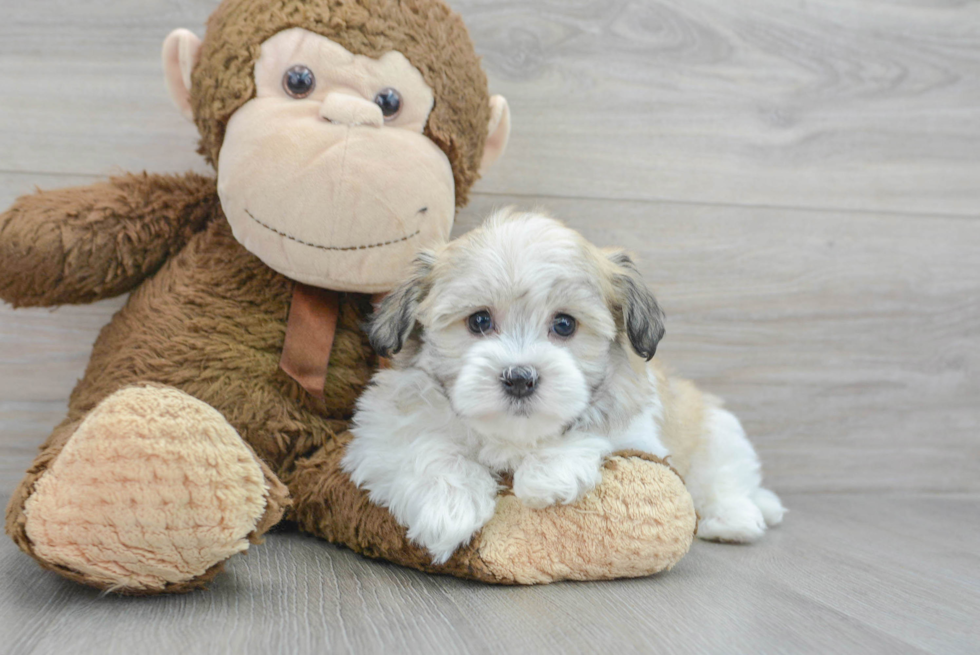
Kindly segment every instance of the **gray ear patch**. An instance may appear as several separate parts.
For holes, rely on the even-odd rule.
[[[614,278],[614,284],[619,292],[624,326],[628,338],[635,352],[648,361],[654,357],[659,343],[665,335],[664,314],[653,294],[644,283],[632,259],[626,253],[619,252],[609,255],[610,260],[626,270],[626,274],[617,274]]]
[[[417,255],[412,265],[412,270],[408,279],[384,298],[373,315],[367,327],[367,332],[371,346],[381,357],[389,357],[399,352],[414,329],[418,306],[428,291],[428,280],[435,258],[429,253],[424,252]]]

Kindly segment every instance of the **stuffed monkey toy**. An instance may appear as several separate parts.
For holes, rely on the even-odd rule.
[[[218,176],[131,174],[97,184],[24,196],[0,217],[0,298],[18,307],[86,303],[131,291],[129,300],[97,338],[86,373],[70,397],[67,416],[45,443],[6,508],[6,532],[42,566],[83,584],[127,594],[177,593],[205,586],[232,555],[244,551],[284,517],[301,529],[372,558],[493,583],[528,583],[647,575],[673,566],[689,549],[696,521],[690,497],[676,474],[660,461],[624,452],[607,461],[601,485],[577,504],[532,511],[504,491],[492,521],[445,565],[436,566],[385,510],[371,504],[339,468],[354,404],[379,362],[361,327],[372,311],[372,296],[395,287],[417,248],[445,241],[472,184],[506,147],[510,114],[504,98],[488,95],[486,78],[462,20],[438,0],[225,0],[210,17],[203,42],[187,30],[175,30],[163,44],[165,80],[177,107],[200,129],[200,151]]]

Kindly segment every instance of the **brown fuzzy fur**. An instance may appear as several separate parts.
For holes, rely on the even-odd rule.
[[[22,197],[0,218],[0,297],[17,306],[46,306],[91,302],[126,292],[150,276],[172,256],[181,250],[195,232],[203,228],[219,207],[214,178],[198,175],[126,175],[89,186],[63,189]]]
[[[67,419],[52,433],[10,501],[5,529],[25,552],[35,555],[25,530],[24,503],[86,415],[112,393],[127,386],[153,384],[171,386],[211,405],[229,421],[260,460],[270,488],[269,507],[251,537],[256,540],[275,523],[289,502],[283,482],[294,500],[286,515],[311,533],[346,544],[355,551],[430,571],[440,571],[491,582],[515,581],[499,564],[493,571],[471,545],[442,567],[432,567],[426,554],[411,544],[387,512],[371,504],[338,467],[354,405],[378,362],[361,327],[371,310],[370,297],[342,293],[338,323],[322,399],[315,398],[279,368],[293,282],[266,266],[235,240],[220,208],[213,179],[196,175],[166,176],[141,174],[114,178],[105,183],[26,196],[0,216],[0,298],[16,306],[81,303],[133,291],[127,303],[99,335],[84,377],[71,394]],[[328,36],[355,53],[377,55],[394,48],[403,52],[432,86],[437,101],[425,132],[446,152],[453,166],[460,205],[477,176],[488,120],[486,80],[461,20],[437,0],[321,0],[226,0],[211,17],[201,59],[193,74],[193,102],[204,155],[216,163],[227,119],[254,94],[252,69],[261,41],[284,28],[298,26]],[[683,517],[663,533],[673,535],[658,568],[669,567],[686,552],[693,530]],[[163,589],[169,593],[201,587],[221,570],[220,562],[201,577]],[[49,564],[37,557],[42,565],[76,581],[93,584],[79,573]],[[560,566],[550,579],[573,577]],[[146,593],[138,589],[112,589],[124,593]]]

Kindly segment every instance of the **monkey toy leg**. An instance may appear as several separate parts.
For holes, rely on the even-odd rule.
[[[619,453],[607,460],[600,485],[576,504],[554,506],[540,510],[529,509],[511,493],[499,496],[495,515],[470,544],[458,550],[447,563],[435,567],[426,551],[407,540],[404,528],[398,525],[387,510],[372,504],[365,491],[356,488],[339,464],[352,435],[346,431],[332,444],[301,461],[287,480],[293,500],[291,515],[303,530],[345,545],[366,556],[388,560],[422,570],[500,584],[537,584],[565,580],[590,580],[645,576],[670,568],[688,552],[695,533],[696,517],[691,498],[678,475],[658,458],[632,451]]]
[[[43,566],[75,581],[128,595],[187,591],[203,586],[221,570],[224,560],[245,549],[280,519],[289,499],[287,490],[216,410],[179,390],[159,385],[129,386],[107,397],[79,421],[66,421],[53,432],[7,507],[6,530],[20,547]]]

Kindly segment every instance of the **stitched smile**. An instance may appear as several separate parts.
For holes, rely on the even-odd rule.
[[[310,243],[276,229],[263,222],[250,213],[246,208],[245,213],[255,222],[266,229],[279,235],[306,246],[329,251],[352,251],[377,248],[398,243],[404,242],[418,235],[420,230],[401,238],[378,243],[354,246],[327,246],[318,244]]]

